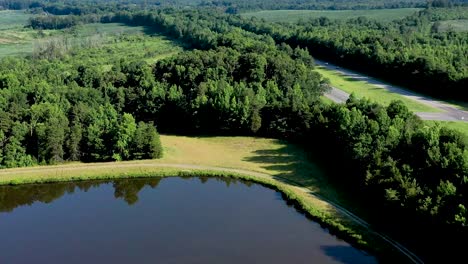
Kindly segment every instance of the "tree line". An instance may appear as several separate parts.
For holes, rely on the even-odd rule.
[[[132,114],[117,111],[113,105],[106,101],[104,96],[91,88],[86,88],[87,81],[79,76],[85,77],[87,69],[83,67],[76,68],[74,72],[75,77],[70,76],[67,67],[56,62],[38,61],[32,63],[25,59],[3,59],[0,64],[0,123],[0,168],[7,168],[40,164],[53,164],[67,160],[72,161],[102,161],[136,159],[158,158],[162,156],[162,149],[156,129],[153,124],[136,121]]]

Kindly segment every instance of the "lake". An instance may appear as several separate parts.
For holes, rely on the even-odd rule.
[[[280,193],[257,184],[232,179],[210,178],[190,178],[168,177],[170,178],[137,179],[15,186],[0,186],[0,249],[0,263],[48,263],[262,263],[376,263],[377,260],[334,236],[291,206],[287,204]]]

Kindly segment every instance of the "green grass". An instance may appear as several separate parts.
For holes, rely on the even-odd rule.
[[[20,10],[18,11],[7,10],[5,11],[0,11],[0,30],[16,28],[21,28],[27,25],[28,21],[31,16],[30,14],[24,13],[26,12]]]
[[[0,57],[11,56],[20,56],[32,54],[34,43],[57,37],[63,37],[71,39],[77,43],[86,39],[87,37],[98,36],[102,39],[103,44],[96,48],[92,48],[84,50],[76,50],[72,59],[91,60],[101,61],[108,60],[110,64],[103,66],[109,68],[113,63],[123,57],[146,60],[150,63],[182,51],[181,45],[165,38],[151,33],[143,27],[132,27],[117,23],[97,24],[86,24],[63,30],[45,30],[39,31],[21,27],[0,29]]]
[[[453,20],[441,21],[441,24],[439,28],[440,31],[447,31],[452,30],[458,32],[467,32],[468,30],[468,19],[462,19],[458,20]]]
[[[140,26],[133,27],[118,23],[104,23],[106,24],[98,23],[92,24],[86,24],[77,26],[68,30],[73,32],[76,36],[89,36],[95,34],[137,34],[145,32],[145,28]]]
[[[382,104],[387,105],[394,100],[399,100],[403,101],[408,108],[412,111],[417,112],[441,112],[438,109],[425,105],[404,97],[398,94],[390,92],[382,88],[378,88],[371,84],[365,81],[355,80],[341,74],[332,70],[325,69],[324,67],[316,67],[315,69],[326,78],[330,80],[332,86],[340,89],[344,91],[349,93],[353,93],[360,98],[365,97]]]
[[[327,17],[331,19],[347,19],[361,17],[361,16],[381,21],[391,21],[397,19],[401,19],[416,12],[421,9],[413,8],[402,8],[400,9],[388,9],[366,10],[294,10],[270,10],[245,13],[241,15],[246,18],[255,17],[260,18],[270,22],[297,22],[300,20],[307,20],[311,18]]]
[[[320,168],[309,160],[309,155],[299,147],[278,140],[261,138],[245,137],[187,137],[162,135],[161,140],[164,146],[165,156],[159,160],[152,160],[105,163],[73,163],[62,165],[0,170],[0,185],[8,184],[13,185],[32,183],[46,183],[53,182],[142,177],[189,176],[211,176],[234,177],[257,182],[282,192],[288,199],[293,202],[302,210],[333,233],[355,245],[386,257],[400,258],[389,251],[388,245],[363,227],[358,225],[333,207],[327,202],[311,194],[317,194],[330,200],[339,202],[346,198],[331,185]],[[170,166],[181,163],[181,167]]]
[[[171,56],[183,51],[183,48],[177,43],[163,36],[155,35],[150,36],[141,34],[137,34],[133,35],[111,36],[108,41],[104,44],[95,48],[91,48],[79,49],[75,51],[69,56],[63,59],[64,62],[70,61],[70,63],[77,60],[95,65],[101,65],[103,70],[106,71],[110,70],[112,66],[119,62],[123,58],[134,60],[143,60],[149,63],[153,63],[158,60]]]

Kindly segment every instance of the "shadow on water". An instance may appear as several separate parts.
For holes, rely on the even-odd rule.
[[[328,246],[322,246],[320,247],[323,252],[328,256],[332,257],[332,258],[340,263],[345,264],[361,264],[374,263],[374,260],[370,257],[367,259],[368,261],[364,258],[358,258],[360,259],[355,258],[356,253],[355,249],[349,246],[338,245],[330,246],[326,245]]]

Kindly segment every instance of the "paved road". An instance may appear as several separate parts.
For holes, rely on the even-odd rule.
[[[443,111],[439,113],[434,113],[420,112],[416,113],[421,119],[426,120],[453,121],[461,121],[468,122],[468,111],[464,111],[457,108],[444,102],[425,96],[416,93],[397,86],[391,85],[353,71],[339,67],[335,65],[318,60],[315,60],[316,64],[337,72],[347,77],[362,81],[365,81],[373,85],[378,88],[385,89],[391,92],[399,94],[407,98]],[[346,101],[349,96],[349,94],[339,89],[332,87],[331,91],[324,95],[337,103],[342,103]]]
[[[288,184],[297,191],[310,196],[328,205],[335,210],[357,224],[365,228],[370,232],[386,241],[398,251],[407,257],[410,262],[420,264],[424,262],[408,249],[396,241],[381,233],[374,230],[367,222],[340,205],[325,198],[299,183],[282,176],[273,176],[269,174],[247,170],[240,169],[209,166],[189,164],[171,163],[159,163],[143,161],[139,162],[105,163],[75,164],[69,165],[42,166],[29,168],[17,168],[0,170],[0,176],[9,176],[17,174],[21,175],[39,173],[45,173],[59,177],[66,171],[78,171],[82,172],[85,170],[106,169],[112,172],[112,169],[125,168],[173,168],[185,170],[203,170],[234,173],[237,174],[252,176],[265,179],[275,179]]]

